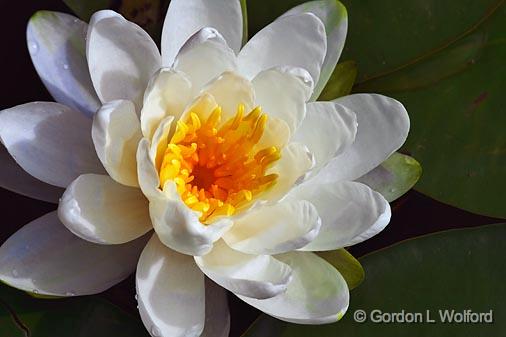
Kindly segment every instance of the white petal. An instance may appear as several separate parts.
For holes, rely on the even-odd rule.
[[[205,294],[205,324],[204,329],[200,337],[229,337],[230,325],[230,315],[226,290],[207,278],[206,277],[205,283],[206,287]]]
[[[242,12],[240,2],[236,0],[171,0],[165,20],[162,35],[162,53],[164,66],[172,66],[175,58],[180,49],[191,36],[202,28],[206,27],[210,27],[214,28],[222,34],[230,47],[237,53],[241,46],[243,31]]]
[[[139,183],[141,189],[144,195],[148,196],[148,199],[153,198],[157,198],[160,192],[159,189],[160,184],[159,175],[156,169],[153,161],[154,161],[150,153],[150,144],[149,139],[143,138],[139,143],[137,154],[137,167],[138,171]]]
[[[224,219],[211,224],[205,225],[199,221],[200,213],[194,211],[187,207],[181,199],[176,189],[175,185],[172,181],[168,181],[165,186],[163,193],[159,188],[159,177],[150,155],[149,150],[149,142],[146,138],[140,142],[137,155],[139,180],[141,188],[150,201],[150,214],[153,225],[161,241],[168,247],[184,254],[195,255],[202,255],[207,253],[213,248],[213,243],[219,239],[229,228],[232,224],[230,220]]]
[[[346,243],[345,246],[351,246],[365,241],[381,232],[388,224],[390,220],[391,216],[391,210],[389,205],[385,209],[384,213],[381,214],[374,223],[373,225],[363,232],[359,234]]]
[[[312,79],[308,72],[300,68],[284,67],[286,68],[277,68],[263,71],[256,76],[252,82],[255,92],[257,105],[261,106],[265,113],[271,116],[283,119],[288,125],[292,134],[296,130],[304,118],[306,113],[306,101],[310,98],[312,91]]]
[[[175,184],[170,180],[165,186],[163,193],[154,198],[150,197],[149,209],[153,225],[156,232],[159,236],[161,241],[170,248],[182,253],[197,256],[208,253],[213,248],[213,243],[219,239],[230,227],[232,223],[229,219],[225,218],[208,225],[202,224],[199,220],[201,214],[192,210],[184,204],[177,192]]]
[[[311,75],[315,83],[318,81],[320,72],[327,49],[326,42],[325,27],[318,17],[310,13],[304,13],[280,18],[263,29],[252,38],[243,48],[238,57],[238,66],[241,73],[248,78],[252,79],[260,72],[278,66],[289,66],[302,68],[307,70]]]
[[[299,143],[290,143],[285,147],[281,153],[281,158],[275,163],[273,167],[267,170],[266,174],[277,174],[278,178],[272,188],[260,196],[262,199],[274,201],[283,197],[296,185],[304,181],[308,172],[313,166],[313,156],[306,146]]]
[[[241,253],[230,248],[224,241],[220,240],[215,245],[212,251],[205,256],[195,257],[196,263],[207,276],[221,286],[235,294],[262,299],[273,297],[284,292],[291,279],[291,269],[285,264],[268,255],[252,255]]]
[[[307,113],[305,118],[293,137],[292,140],[306,145],[313,154],[315,158],[315,166],[311,174],[313,174],[326,165],[330,160],[344,151],[354,142],[357,131],[357,121],[355,113],[341,105],[330,102],[316,102],[307,104]]]
[[[161,120],[168,116],[173,116],[177,121],[192,97],[192,85],[189,79],[183,74],[170,69],[162,69],[154,75],[145,93],[144,102],[141,114],[141,126],[144,137],[151,139],[155,131]]]
[[[49,184],[61,187],[65,187],[81,174],[86,173],[104,173],[103,168],[96,154],[91,137],[91,127],[92,121],[81,113],[58,103],[37,102],[22,105],[0,112],[0,139],[14,159],[23,169],[36,178]]]
[[[268,314],[284,321],[302,324],[323,324],[335,322],[343,316],[349,306],[349,291],[344,279],[337,270],[323,259],[310,252],[293,252],[275,256],[281,261],[289,265],[293,270],[293,277],[286,292],[275,297],[262,300],[255,299],[243,296],[237,296],[247,303]]]
[[[265,254],[270,255],[288,252],[304,247],[312,241],[319,233],[321,222],[316,209],[310,202],[303,200],[287,200],[270,206],[266,206],[254,209],[248,212],[234,222],[234,226],[225,234],[223,238],[230,247],[241,252],[251,254]]]
[[[52,203],[57,203],[64,190],[60,188],[47,184],[33,177],[24,171],[15,161],[4,147],[0,144],[0,187],[19,194],[32,198]]]
[[[99,98],[105,103],[113,100],[122,99],[133,101],[136,105],[137,109],[141,108],[143,94],[151,77],[160,67],[161,62],[158,48],[149,35],[141,28],[135,24],[128,21],[113,11],[105,10],[95,13],[91,19],[87,37],[87,55],[91,77]]]
[[[225,72],[201,91],[212,95],[217,103],[222,109],[222,123],[235,116],[239,105],[243,104],[245,108],[245,112],[248,113],[254,108],[255,100],[255,96],[253,87],[250,81],[232,72]]]
[[[0,248],[0,280],[12,286],[22,290],[38,293],[42,295],[63,296],[88,295],[102,292],[126,278],[134,271],[140,254],[148,238],[144,237],[122,245],[97,245],[79,238],[66,229],[57,218],[56,212],[52,212],[26,225],[7,240]]]
[[[353,239],[367,238],[381,231],[388,223],[390,219],[390,207],[388,203],[381,195],[363,184],[354,182],[345,182],[323,183],[316,179],[312,179],[299,186],[290,193],[290,197],[309,201],[315,206],[322,221],[322,225],[318,236],[309,244],[301,249],[303,250],[316,251],[333,250],[359,242]],[[362,235],[366,232],[372,234]]]
[[[140,315],[145,326],[153,337],[196,337],[200,335],[204,327],[205,317],[205,295],[204,276],[194,262],[191,256],[182,255],[168,248],[161,243],[155,233],[142,253],[137,267],[136,280],[137,297]]]
[[[379,165],[401,146],[406,140],[409,129],[409,117],[403,105],[394,99],[385,96],[374,94],[355,94],[337,99],[335,102],[343,105],[356,113],[358,124],[358,129],[355,142],[343,153],[331,161],[327,167],[321,171],[321,179],[326,181],[349,180],[355,180]]]
[[[168,116],[161,121],[153,136],[151,143],[150,152],[150,156],[151,160],[155,163],[155,167],[160,170],[165,152],[167,148],[169,141],[169,136],[174,118],[173,116]]]
[[[229,48],[225,40],[219,32],[213,28],[206,27],[200,30],[191,37],[180,50],[174,63],[174,69],[181,71],[187,75],[192,82],[194,96],[209,82],[224,72],[229,71],[236,72],[236,57],[232,49]]]
[[[88,27],[86,23],[68,14],[46,11],[39,11],[30,19],[27,29],[27,42],[33,64],[46,87],[56,101],[92,116],[101,105],[93,87],[88,68],[85,52],[85,39]]]
[[[286,146],[290,139],[291,135],[290,128],[286,122],[282,119],[274,117],[268,117],[264,132],[259,141],[256,145],[254,149],[256,151],[264,149],[268,147],[277,147],[278,149],[282,149]]]
[[[96,151],[102,163],[109,174],[113,179],[122,184],[127,186],[138,187],[136,159],[136,155],[138,143],[142,137],[139,120],[135,111],[135,107],[133,103],[128,101],[117,100],[104,104],[95,116],[92,129],[92,136]]]
[[[282,17],[307,12],[313,13],[324,23],[327,40],[327,52],[321,69],[320,78],[315,88],[312,99],[315,100],[318,98],[333,72],[344,46],[347,32],[348,21],[346,8],[338,1],[332,0],[321,0],[319,1],[310,1],[295,7],[284,14]]]
[[[193,112],[197,114],[201,121],[205,121],[218,106],[218,105],[213,95],[209,93],[205,92],[203,94],[197,97],[187,106],[180,119],[186,122],[190,118],[190,114]]]
[[[121,244],[140,237],[152,229],[148,208],[148,203],[141,191],[136,188],[127,187],[117,183],[108,176],[87,174],[81,176],[72,183],[64,193],[59,205],[58,214],[60,219],[69,230],[83,239],[100,244]]]

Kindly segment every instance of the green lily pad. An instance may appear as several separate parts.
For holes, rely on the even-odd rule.
[[[506,265],[504,261],[504,237],[506,237],[506,223],[473,228],[447,231],[409,240],[371,254],[360,259],[366,272],[366,279],[351,295],[350,307],[342,320],[333,324],[318,326],[298,325],[288,323],[263,315],[242,337],[294,337],[311,336],[326,337],[345,336],[349,337],[388,336],[392,337],[403,336],[474,337],[478,336],[497,337],[503,336],[506,329],[506,306],[504,300],[506,293],[504,282],[506,275]],[[461,313],[470,310],[474,313],[487,313],[487,319],[493,317],[493,323],[484,322],[478,323],[444,323],[441,315],[453,313]],[[406,313],[421,313],[420,321],[409,323],[379,323],[377,318],[381,315],[386,321],[391,313],[400,313],[407,319]],[[360,323],[354,320],[354,313],[362,309],[366,315],[366,322]],[[428,322],[427,317],[435,321],[432,323]]]
[[[26,331],[23,325],[20,325],[12,314],[11,309],[4,303],[0,299],[0,336],[22,337],[26,337]],[[8,317],[10,319],[4,319]]]
[[[412,157],[398,153],[393,153],[388,159],[375,169],[359,179],[359,181],[366,184],[383,195],[389,202],[396,200],[410,190],[418,181],[422,174],[422,169],[419,163]]]
[[[95,296],[54,300],[34,299],[27,294],[0,283],[0,336],[27,336],[36,337],[59,336],[85,336],[108,337],[112,336],[141,337],[149,335],[139,318],[133,317],[107,301]]]
[[[331,251],[326,251],[316,252],[316,254],[324,259],[332,265],[338,270],[345,280],[350,290],[355,288],[363,281],[365,276],[363,267],[357,259],[346,250],[347,249],[342,248],[337,250]]]

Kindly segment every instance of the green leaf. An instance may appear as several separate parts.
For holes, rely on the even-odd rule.
[[[411,157],[400,153],[394,153],[384,162],[378,167],[359,179],[359,181],[369,186],[376,191],[380,192],[389,202],[396,200],[410,190],[417,182],[422,174],[422,169],[419,163]]]
[[[245,0],[240,0],[241,7],[242,11],[243,23],[243,36],[242,45],[244,45],[247,43],[248,39],[248,18],[247,1]]]
[[[362,266],[359,261],[354,258],[348,251],[344,249],[340,249],[332,251],[328,251],[316,252],[316,254],[324,259],[332,265],[338,270],[345,280],[350,290],[355,288],[363,281],[364,277],[364,271]]]
[[[136,23],[143,28],[157,41],[161,36],[161,32],[165,16],[165,12],[162,11],[162,7],[161,0],[122,0],[118,10],[121,13],[129,20]]]
[[[330,325],[316,326],[299,325],[286,323],[264,315],[248,330],[244,337],[294,337],[311,336],[326,337],[345,336],[349,337],[388,336],[428,336],[449,337],[502,336],[506,330],[506,312],[504,280],[506,276],[506,265],[504,261],[504,239],[506,235],[506,223],[475,228],[448,231],[409,240],[371,254],[360,259],[366,272],[366,278],[362,285],[351,293],[350,308],[341,321]],[[442,323],[438,310],[455,310],[459,312],[470,309],[474,312],[493,312],[494,323]],[[373,323],[370,317],[373,310],[379,310],[383,313],[394,313],[401,312],[422,313],[422,323]],[[363,309],[368,317],[365,323],[356,323],[353,318],[354,311]],[[435,323],[426,323],[427,309]]]
[[[76,0],[63,0],[64,3],[79,17],[84,21],[88,22],[94,12],[105,9],[112,9],[115,2],[114,0],[90,0],[86,1]]]
[[[26,291],[25,293],[34,298],[39,299],[44,299],[48,300],[53,299],[60,299],[64,298],[64,297],[48,295],[40,294],[35,293]]]
[[[357,75],[357,67],[356,62],[352,61],[345,61],[337,64],[327,84],[323,90],[318,100],[323,101],[329,101],[339,97],[345,96],[350,94],[353,86],[355,82]]]
[[[165,14],[163,10],[164,6],[160,0],[123,0],[119,1],[113,0],[92,0],[88,1],[74,0],[62,0],[66,5],[73,10],[76,15],[85,21],[88,22],[92,15],[97,11],[105,9],[112,9],[124,15],[126,19],[136,23],[147,31],[151,36],[157,40],[160,36]]]
[[[248,6],[248,11],[249,19],[248,24],[250,33],[253,35],[290,9],[308,1],[302,0],[287,0],[279,1],[257,0],[247,0]]]
[[[83,336],[106,337],[114,336],[131,337],[138,337],[149,336],[140,319],[131,316],[107,301],[95,296],[53,300],[34,299],[27,294],[0,283],[0,336],[28,336],[37,337],[56,336],[60,337],[73,336]]]
[[[398,99],[406,106],[411,118],[411,131],[403,150],[419,160],[425,171],[416,189],[442,202],[480,214],[506,218],[506,180],[506,134],[503,129],[506,124],[506,115],[504,111],[504,89],[506,85],[506,10],[505,1],[489,0],[470,0],[455,2],[432,0],[422,1],[383,0],[385,1],[347,1],[351,26],[344,57],[356,60],[359,68],[359,78],[353,92],[379,92]]]

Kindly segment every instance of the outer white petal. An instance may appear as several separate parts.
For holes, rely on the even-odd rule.
[[[143,95],[151,77],[160,67],[161,62],[160,54],[156,45],[148,34],[141,28],[135,24],[128,21],[114,11],[104,10],[94,14],[91,19],[87,37],[87,55],[91,77],[98,96],[105,103],[113,100],[122,99],[133,101],[136,105],[137,109],[141,108]]]
[[[305,12],[309,12],[315,14],[324,23],[326,32],[327,42],[327,51],[321,71],[319,80],[315,88],[312,99],[315,100],[318,98],[333,72],[344,46],[347,32],[348,21],[346,8],[338,1],[334,0],[321,0],[317,1],[310,1],[295,7],[287,12],[282,16],[294,15]]]
[[[221,33],[231,48],[237,53],[241,47],[243,31],[242,13],[240,1],[234,0],[171,0],[165,20],[162,35],[162,47],[163,65],[170,67],[173,63],[176,56],[180,49],[191,36],[202,28],[206,27],[210,27],[214,28]]]
[[[343,316],[349,306],[349,290],[343,277],[335,268],[323,259],[310,252],[293,252],[275,256],[281,261],[289,265],[293,270],[293,277],[286,292],[275,297],[262,300],[255,299],[243,296],[237,296],[247,303],[268,314],[284,321],[302,324],[323,324],[335,322]]]
[[[133,103],[129,101],[117,100],[104,104],[95,116],[92,129],[92,137],[97,154],[108,173],[113,179],[122,184],[127,186],[138,187],[136,159],[136,154],[138,143],[142,137],[139,120]]]
[[[151,239],[142,253],[137,267],[136,280],[137,297],[140,315],[145,326],[153,337],[196,337],[200,335],[204,327],[205,319],[205,293],[204,276],[194,262],[191,256],[180,254],[168,248],[160,242],[156,234]]]
[[[266,206],[254,209],[248,212],[234,222],[234,226],[225,234],[223,238],[230,247],[244,253],[261,255],[262,254],[270,255],[283,253],[295,250],[303,247],[310,243],[319,233],[321,222],[316,209],[310,202],[302,200],[287,200],[270,206]]]
[[[281,153],[281,157],[274,165],[274,166],[266,171],[266,175],[273,174],[277,174],[278,178],[272,188],[260,196],[261,199],[274,201],[283,197],[295,186],[305,180],[306,176],[313,166],[314,163],[312,154],[305,145],[298,143],[290,143],[285,147]]]
[[[321,179],[326,181],[349,180],[355,180],[379,165],[401,146],[406,140],[409,129],[409,117],[403,105],[394,99],[385,96],[374,94],[355,94],[337,99],[335,102],[343,105],[356,113],[358,124],[358,129],[355,142],[343,153],[330,162],[328,166],[321,171]]]
[[[389,204],[381,195],[363,184],[354,182],[344,182],[322,183],[316,179],[312,179],[299,186],[290,193],[290,197],[309,201],[315,206],[322,221],[322,225],[318,236],[309,244],[301,249],[303,250],[316,251],[333,250],[356,243],[381,231],[389,222],[391,213]]]
[[[157,171],[154,165],[149,152],[149,142],[146,138],[140,142],[137,155],[138,165],[139,182],[143,192],[148,198],[150,202],[150,214],[153,225],[161,241],[168,247],[184,254],[195,255],[202,255],[207,253],[213,248],[213,243],[219,239],[230,227],[233,223],[228,219],[224,218],[211,224],[205,225],[199,221],[200,213],[194,211],[187,207],[181,199],[176,189],[175,185],[172,181],[168,181],[164,187],[163,193],[159,188],[159,179]]]
[[[85,39],[88,27],[86,23],[68,14],[46,11],[39,11],[30,19],[27,29],[27,43],[33,63],[40,77],[49,91],[56,101],[92,116],[101,105],[91,81],[85,53]]]
[[[243,48],[238,57],[238,65],[240,73],[248,78],[252,79],[260,72],[278,66],[286,66],[299,67],[307,70],[311,75],[315,83],[318,81],[321,69],[326,53],[327,48],[325,31],[325,27],[318,17],[310,13],[301,13],[303,14],[294,15],[281,18],[275,21],[263,29],[252,38]]]
[[[332,159],[347,149],[354,142],[357,131],[357,119],[355,113],[342,105],[330,102],[315,102],[307,104],[307,115],[293,137],[292,140],[306,145],[313,154],[315,161],[315,166],[313,170],[313,174],[326,165]]]
[[[25,291],[36,292],[42,295],[63,296],[88,295],[99,293],[122,281],[134,271],[140,254],[147,240],[146,236],[126,244],[113,246],[97,245],[79,238],[66,229],[58,220],[56,212],[52,212],[26,225],[7,240],[0,248],[0,280],[12,286]]]
[[[17,163],[27,172],[36,178],[49,184],[61,187],[65,187],[81,174],[86,173],[104,173],[103,168],[96,154],[91,137],[91,127],[92,121],[81,113],[58,103],[37,102],[22,105],[0,112],[0,139]]]
[[[385,211],[376,221],[373,225],[363,232],[359,234],[346,243],[345,246],[351,246],[365,241],[381,232],[388,224],[390,220],[391,216],[391,210],[389,205],[385,210]]]
[[[117,183],[108,176],[87,174],[79,177],[65,191],[60,202],[58,212],[59,218],[70,231],[83,239],[100,244],[119,244],[127,242],[146,234],[152,227],[149,215],[148,202],[140,190],[136,188],[127,187]]]
[[[254,108],[255,102],[255,92],[250,81],[232,72],[225,72],[202,90],[203,93],[207,93],[212,95],[217,103],[222,109],[222,122],[224,122],[236,115],[237,109],[240,104],[245,105],[245,112],[248,113]]]
[[[0,144],[0,187],[25,196],[39,200],[53,203],[57,203],[64,190],[60,188],[47,184],[33,177],[24,171],[15,161],[4,147]]]
[[[304,118],[306,113],[306,101],[311,97],[313,83],[311,77],[308,72],[301,68],[283,67],[263,71],[256,76],[252,82],[255,92],[257,105],[261,106],[268,115],[282,119],[288,124],[292,133],[297,129]]]
[[[206,27],[201,29],[190,38],[181,49],[178,54],[174,63],[174,69],[184,72],[188,76],[192,83],[194,96],[209,82],[224,72],[229,71],[236,72],[236,57],[233,50],[228,47],[225,40],[221,34],[213,28]]]
[[[214,246],[213,250],[205,256],[195,257],[196,263],[207,276],[215,282],[226,289],[236,294],[260,299],[271,298],[286,291],[287,286],[291,279],[291,270],[289,266],[279,261],[268,255],[253,255],[241,253],[230,248],[224,241],[220,240]]]
[[[161,120],[168,116],[173,116],[177,121],[192,97],[192,85],[189,79],[183,73],[177,72],[171,69],[162,69],[154,75],[145,93],[143,108],[141,112],[141,126],[144,137],[151,139],[155,131]]]
[[[230,315],[226,290],[206,277],[205,283],[206,287],[205,294],[205,324],[204,329],[200,337],[228,337],[230,330]]]

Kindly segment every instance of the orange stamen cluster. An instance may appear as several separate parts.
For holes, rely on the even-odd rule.
[[[229,216],[234,214],[238,209],[250,203],[254,196],[264,191],[274,184],[278,176],[274,174],[266,174],[266,170],[276,161],[280,158],[280,151],[275,147],[270,147],[256,151],[256,146],[263,134],[266,126],[267,117],[258,106],[244,117],[244,105],[239,105],[236,115],[220,126],[222,112],[220,107],[215,108],[206,120],[202,121],[196,113],[191,111],[186,121],[180,120],[177,124],[175,132],[166,149],[160,170],[160,181],[162,189],[166,181],[172,180],[176,185],[179,194],[187,206],[202,213],[200,220],[209,224],[211,217],[223,215]]]

